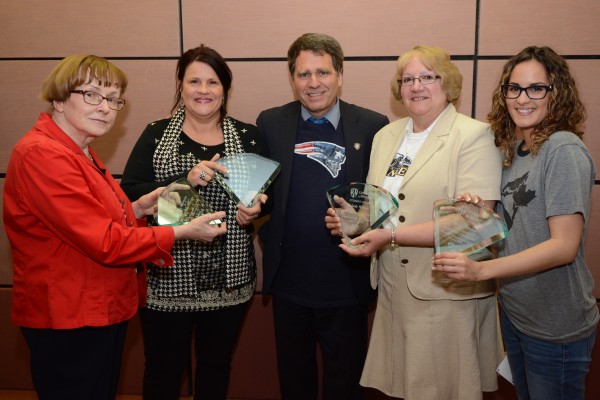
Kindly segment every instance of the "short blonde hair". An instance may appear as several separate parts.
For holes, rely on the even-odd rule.
[[[91,83],[95,78],[103,87],[118,87],[121,92],[121,96],[125,92],[128,82],[127,78],[124,72],[104,58],[92,55],[72,55],[65,58],[55,67],[47,78],[43,81],[40,98],[51,103],[54,101],[66,101],[76,87],[86,83]]]
[[[441,77],[442,88],[446,94],[448,102],[456,105],[461,92],[463,78],[457,67],[452,63],[449,53],[442,48],[423,45],[419,45],[401,55],[397,62],[397,69],[392,80],[392,91],[398,100],[402,99],[399,80],[400,80],[409,61],[414,58],[419,59],[427,68],[432,70]]]

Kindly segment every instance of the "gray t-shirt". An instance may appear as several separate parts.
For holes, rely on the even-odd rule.
[[[512,255],[550,239],[548,217],[580,213],[584,218],[585,224],[576,259],[573,263],[560,266],[534,274],[500,279],[500,299],[502,306],[517,329],[527,335],[543,340],[560,343],[577,341],[590,335],[598,322],[599,314],[592,292],[594,284],[592,276],[584,261],[584,246],[585,228],[588,222],[591,192],[595,177],[594,163],[587,149],[581,140],[571,132],[556,132],[543,144],[536,157],[516,150],[512,166],[503,171],[501,191],[502,203],[498,209],[503,213],[509,230],[508,237],[500,244],[500,256]]]

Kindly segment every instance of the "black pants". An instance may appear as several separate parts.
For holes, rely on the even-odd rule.
[[[357,400],[363,398],[359,382],[366,355],[368,336],[368,306],[363,305],[329,308],[310,308],[301,306],[273,296],[273,305],[277,350],[278,366],[282,400],[316,400],[318,395],[317,342],[320,346],[323,365],[323,400]]]
[[[232,354],[248,304],[244,303],[212,311],[186,312],[166,312],[156,311],[145,308],[140,310],[140,316],[144,341],[145,365],[143,388],[143,400],[178,400],[183,371],[190,362],[192,337],[194,333],[196,364],[194,400],[226,400]]]
[[[40,400],[114,400],[116,395],[127,328],[127,321],[104,327],[88,327],[64,330],[21,328],[30,351],[32,380]]]

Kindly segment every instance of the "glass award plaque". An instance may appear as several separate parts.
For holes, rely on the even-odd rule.
[[[337,216],[340,218],[341,230],[344,242],[347,246],[355,248],[350,242],[350,240],[370,230],[375,229],[382,225],[398,208],[398,202],[396,198],[386,190],[377,186],[365,183],[354,183],[336,186],[328,190],[326,194],[329,204],[335,211]]]
[[[185,224],[197,217],[205,214],[214,212],[212,208],[193,186],[190,182],[185,179],[179,179],[169,185],[163,190],[158,198],[158,211],[156,216],[156,220],[159,225],[168,225],[172,226]],[[209,222],[212,224],[221,224],[221,220],[216,220]]]
[[[240,153],[220,158],[216,162],[227,168],[229,172],[225,174],[218,172],[215,175],[215,179],[229,195],[236,204],[240,203],[247,207],[251,207],[255,198],[259,195],[264,193],[275,178],[279,172],[281,168],[279,163],[275,161],[253,153]]]
[[[457,200],[435,200],[433,213],[435,242],[435,252],[459,252],[469,256],[505,238],[508,233],[506,224],[494,211],[473,203]]]

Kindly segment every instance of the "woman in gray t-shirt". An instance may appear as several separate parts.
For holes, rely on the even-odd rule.
[[[586,113],[566,61],[549,47],[528,47],[506,63],[498,87],[494,90],[492,110],[488,115],[496,144],[503,153],[504,163],[501,190],[502,200],[498,212],[503,213],[508,229],[508,237],[499,246],[500,258],[476,263],[459,253],[442,253],[435,256],[434,269],[453,279],[470,280],[499,279],[502,310],[502,332],[515,386],[519,399],[584,399],[585,377],[589,368],[599,315],[593,292],[593,279],[584,259],[584,238],[589,216],[590,199],[595,177],[594,161],[581,140]],[[464,194],[466,201],[481,202],[479,197]]]

